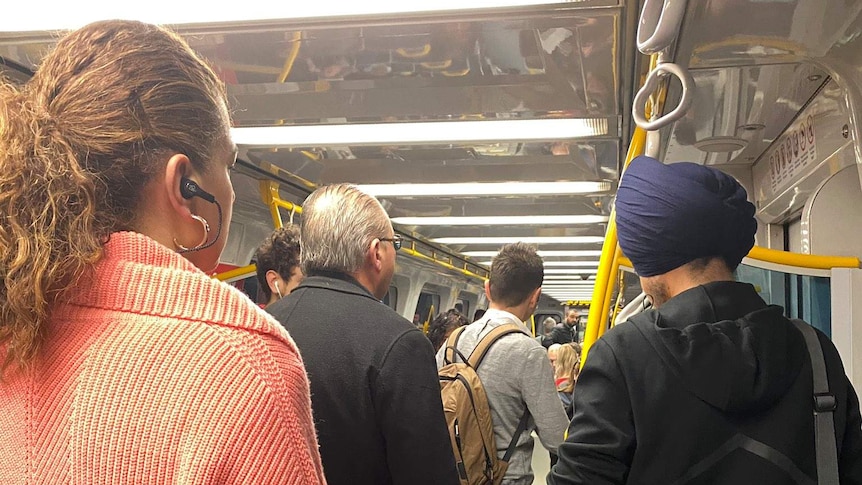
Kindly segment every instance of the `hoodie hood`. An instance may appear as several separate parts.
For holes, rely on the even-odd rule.
[[[666,302],[661,308],[646,312],[634,320],[644,323],[637,325],[665,362],[682,380],[690,391],[704,401],[727,413],[755,412],[768,408],[785,394],[797,378],[807,353],[803,337],[790,321],[784,318],[782,307],[765,304],[750,284],[734,282],[714,282],[687,290]]]

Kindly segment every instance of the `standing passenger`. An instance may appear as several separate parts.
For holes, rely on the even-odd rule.
[[[554,327],[557,323],[555,319],[551,317],[546,317],[542,323],[542,331],[536,338],[538,343],[543,344],[547,340],[549,340]],[[550,343],[547,345],[550,346]]]
[[[543,340],[543,346],[548,347],[552,344],[566,344],[577,340],[577,332],[576,328],[579,318],[579,313],[575,310],[570,310],[567,314],[565,321],[558,324],[554,327],[548,339]]]
[[[457,484],[458,480],[444,417],[432,346],[422,332],[380,301],[387,293],[394,273],[396,253],[401,243],[379,201],[350,185],[342,184],[319,188],[305,200],[301,225],[302,265],[307,278],[287,297],[268,308],[288,329],[300,349],[309,373],[314,416],[318,426],[321,454],[329,483],[336,485],[436,485]]]
[[[234,197],[229,172],[236,160],[223,84],[181,38],[159,27],[136,22],[107,21],[91,24],[62,38],[21,91],[0,81],[0,275],[0,359],[3,363],[0,399],[0,483],[304,484],[324,482],[311,415],[308,384],[299,354],[284,329],[237,290],[206,275],[215,268],[228,235]]]
[[[300,265],[300,228],[294,224],[289,225],[275,230],[266,238],[258,249],[254,257],[258,282],[268,306],[289,294],[296,288],[303,279],[303,275]]]
[[[502,457],[518,428],[519,423],[526,411],[528,419],[526,429],[520,434],[502,483],[508,485],[528,485],[534,483],[531,464],[534,442],[530,432],[535,430],[545,447],[553,454],[562,440],[568,421],[554,385],[553,371],[544,348],[530,336],[530,332],[523,322],[531,316],[537,307],[544,273],[542,261],[534,249],[522,243],[515,243],[503,247],[492,262],[489,279],[485,284],[486,295],[490,301],[489,308],[482,319],[467,326],[458,338],[457,351],[468,358],[481,339],[497,327],[506,324],[516,324],[522,332],[504,335],[490,347],[476,372],[485,390],[491,413],[497,450]],[[445,345],[436,355],[438,369],[444,366]]]
[[[468,325],[470,323],[464,315],[458,309],[449,309],[446,313],[440,314],[430,323],[427,336],[436,352],[449,337],[454,330],[462,326]]]
[[[655,307],[608,331],[590,350],[574,394],[574,416],[549,484],[653,484],[660,483],[787,484],[834,483],[818,476],[816,462],[812,365],[803,335],[783,314],[783,308],[765,303],[751,284],[735,282],[733,272],[753,246],[756,228],[755,207],[747,201],[747,193],[733,178],[717,170],[690,163],[663,164],[646,156],[635,159],[623,176],[615,202],[620,247],[631,261]],[[841,484],[862,484],[862,425],[856,393],[845,375],[838,352],[826,336],[816,332],[826,360],[829,390],[834,396],[834,439],[824,443],[837,448]]]

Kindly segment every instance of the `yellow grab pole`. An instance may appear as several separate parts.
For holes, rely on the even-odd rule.
[[[607,289],[610,279],[613,275],[612,268],[614,256],[617,250],[617,233],[615,221],[615,210],[612,209],[603,245],[601,257],[591,302],[582,350],[581,366],[585,362],[590,348],[599,336],[599,329],[605,304],[604,299],[607,293]],[[646,131],[638,127],[634,132],[625,161],[625,168],[636,157],[644,152],[646,140]]]
[[[602,306],[602,314],[598,331],[598,338],[600,338],[609,327],[608,319],[611,305],[616,305],[613,300],[614,288],[613,282],[618,281],[616,276],[619,272],[619,260],[621,252],[617,246],[613,259],[609,275],[609,279],[605,295],[605,301],[608,302]]]

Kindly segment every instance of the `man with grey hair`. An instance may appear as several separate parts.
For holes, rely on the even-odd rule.
[[[301,226],[301,263],[307,278],[290,295],[267,308],[287,329],[299,348],[309,377],[313,411],[326,478],[330,485],[427,484],[458,484],[458,477],[444,417],[432,346],[419,330],[380,301],[387,293],[394,273],[396,252],[402,241],[394,232],[385,210],[375,198],[347,183],[319,188],[304,202]]]
[[[541,344],[547,339],[549,339],[554,327],[558,322],[552,317],[546,317],[542,323],[542,330],[540,334],[536,338],[537,342]]]

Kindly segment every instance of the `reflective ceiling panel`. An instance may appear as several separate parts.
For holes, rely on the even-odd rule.
[[[430,122],[455,121],[576,119],[603,129],[589,136],[533,136],[529,142],[509,138],[478,143],[445,141],[420,144],[327,143],[304,146],[240,146],[238,171],[253,178],[235,177],[237,197],[235,213],[264,220],[269,217],[254,179],[271,178],[279,183],[283,198],[299,203],[318,185],[341,182],[360,184],[433,184],[523,182],[604,182],[607,190],[573,196],[543,193],[422,197],[380,197],[391,217],[588,215],[607,216],[619,177],[620,155],[627,143],[634,56],[620,47],[634,38],[638,1],[592,0],[528,7],[393,16],[191,25],[175,27],[213,66],[226,83],[235,127],[274,127],[379,124],[382,131],[395,122],[421,130]],[[400,225],[398,231],[425,241],[457,237],[506,237],[510,238],[604,236],[606,221],[589,224]],[[46,33],[20,36],[0,32],[0,56],[18,72],[35,69],[56,38]],[[550,262],[596,260],[601,244],[539,244],[539,248]],[[448,249],[458,251],[496,251],[501,244],[451,244]]]

